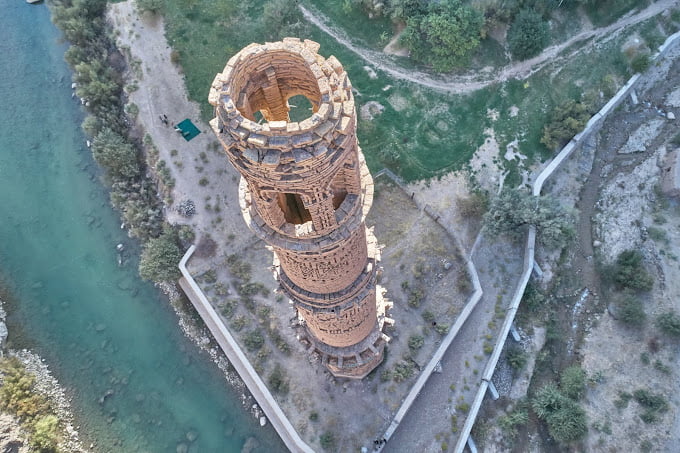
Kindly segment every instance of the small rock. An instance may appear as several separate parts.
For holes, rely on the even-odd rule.
[[[266,417],[265,416],[261,416],[259,419],[260,426],[263,427],[266,425],[267,421]]]
[[[596,239],[593,243],[593,247],[596,248],[601,246],[602,245],[601,241],[597,240]]]
[[[189,449],[188,445],[185,443],[179,443],[176,448],[176,453],[187,453]]]
[[[260,445],[258,441],[253,437],[249,437],[246,441],[241,449],[241,453],[250,453],[254,450],[258,448]]]
[[[675,118],[676,118],[674,113],[669,111],[666,115],[667,119],[671,120],[675,120]]]
[[[101,332],[105,330],[106,330],[106,325],[103,323],[98,323],[95,327],[96,332]]]
[[[189,442],[193,442],[198,438],[198,434],[196,431],[192,430],[191,430],[186,433],[186,437]]]

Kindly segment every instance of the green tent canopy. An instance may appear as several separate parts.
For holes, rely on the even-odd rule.
[[[175,130],[181,133],[185,140],[188,141],[192,140],[195,137],[200,134],[200,130],[192,123],[190,119],[185,119],[175,126]]]

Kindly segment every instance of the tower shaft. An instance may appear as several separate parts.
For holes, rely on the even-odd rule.
[[[356,115],[351,84],[342,66],[335,57],[325,58],[317,54],[319,44],[286,37],[282,42],[249,45],[231,58],[222,72],[214,79],[209,99],[216,108],[216,118],[210,122],[230,161],[242,176],[239,188],[239,197],[243,215],[250,229],[274,249],[276,274],[282,289],[292,300],[300,318],[304,322],[307,341],[334,375],[353,378],[362,378],[382,361],[386,337],[382,332],[385,305],[382,301],[382,293],[376,285],[376,275],[379,253],[375,238],[364,222],[373,199],[373,182],[356,139]],[[290,120],[288,99],[300,95],[305,96],[313,106],[308,119],[297,122]],[[255,121],[259,114],[264,122]]]

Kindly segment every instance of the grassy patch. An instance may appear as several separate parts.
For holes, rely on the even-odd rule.
[[[592,23],[596,26],[604,26],[612,23],[625,14],[634,8],[644,8],[649,4],[649,0],[600,0],[596,2],[590,2],[584,7]]]
[[[546,118],[553,108],[569,99],[577,99],[590,88],[599,89],[604,78],[611,73],[620,81],[626,77],[627,65],[618,48],[621,38],[612,40],[595,51],[575,57],[560,70],[553,73],[547,68],[526,81],[510,80],[467,95],[449,95],[393,79],[378,70],[378,78],[371,79],[364,67],[367,63],[316,28],[306,23],[295,23],[282,27],[267,27],[261,16],[268,1],[261,0],[195,0],[189,1],[167,0],[165,10],[168,40],[178,54],[178,60],[183,69],[190,98],[199,102],[204,121],[214,116],[207,102],[208,91],[215,74],[221,70],[229,57],[251,42],[278,39],[284,35],[297,36],[313,39],[321,44],[320,53],[325,56],[335,55],[342,62],[358,92],[356,96],[357,110],[368,101],[377,101],[385,107],[384,112],[370,121],[359,120],[358,136],[369,166],[374,171],[386,166],[408,181],[432,177],[465,168],[476,149],[484,142],[486,128],[493,128],[502,153],[509,142],[518,139],[520,151],[531,159],[545,160],[550,154],[540,141]],[[304,0],[309,4],[321,10],[349,35],[357,38],[368,47],[382,47],[378,41],[385,31],[391,32],[391,25],[387,19],[370,19],[360,10],[342,11],[342,1]],[[480,51],[480,62],[489,60],[494,64],[503,64],[505,58],[498,43],[487,39]],[[514,184],[520,180],[517,165],[503,161],[510,173],[506,180]],[[486,115],[489,110],[498,111],[498,119],[494,122]],[[510,107],[518,107],[517,116],[511,116]]]
[[[375,49],[382,49],[389,41],[393,37],[395,30],[389,18],[385,17],[379,17],[369,18],[359,5],[341,0],[304,0],[303,4],[308,7],[311,6],[315,10],[319,11],[330,20],[333,25],[342,28],[346,34],[350,36],[363,46]]]

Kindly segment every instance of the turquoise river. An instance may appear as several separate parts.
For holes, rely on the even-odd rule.
[[[214,364],[181,334],[176,317],[163,296],[154,287],[138,279],[135,258],[119,268],[115,244],[122,243],[136,256],[136,244],[121,230],[118,215],[112,211],[79,126],[83,114],[77,101],[71,98],[70,70],[62,59],[66,47],[50,20],[46,5],[28,5],[22,0],[0,0],[0,100],[0,285],[9,310],[10,345],[16,348],[29,347],[41,354],[73,400],[73,409],[83,438],[100,452],[175,452],[179,443],[198,435],[188,450],[192,452],[239,452],[248,438],[255,437],[262,453],[285,450],[271,427],[260,428],[256,420],[242,409],[238,392],[230,387]]]

